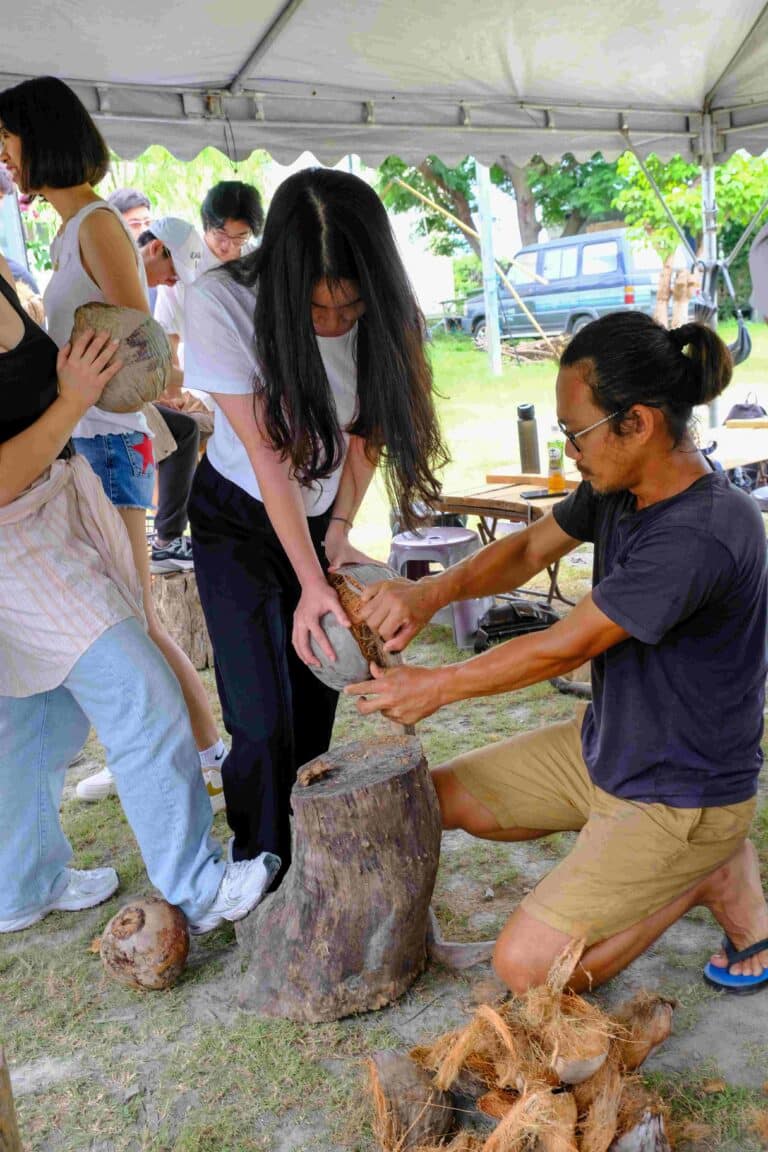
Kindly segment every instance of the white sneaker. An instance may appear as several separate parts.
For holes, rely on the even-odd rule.
[[[68,877],[68,884],[58,897],[42,908],[18,917],[0,921],[0,933],[19,931],[36,923],[53,911],[78,911],[99,905],[111,897],[117,889],[119,882],[117,874],[112,867],[84,870],[67,869]]]
[[[80,781],[76,786],[75,792],[78,799],[88,802],[94,802],[116,793],[116,787],[113,775],[107,767],[100,771]]]
[[[215,814],[223,810],[225,806],[225,799],[224,795],[221,771],[213,766],[202,770],[204,780],[211,805],[212,811]]]
[[[189,930],[192,935],[199,935],[212,931],[224,921],[236,921],[242,919],[260,902],[280,867],[280,858],[266,852],[259,855],[256,859],[227,864],[218,892],[213,902],[199,921],[189,923]]]

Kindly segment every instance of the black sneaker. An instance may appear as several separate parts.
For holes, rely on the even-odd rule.
[[[151,572],[156,574],[176,571],[191,570],[194,566],[191,551],[184,539],[180,537],[171,541],[161,548],[153,545],[151,551]]]

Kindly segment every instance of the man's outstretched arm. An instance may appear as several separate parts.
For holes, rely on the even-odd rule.
[[[461,700],[511,691],[564,674],[616,644],[628,638],[629,634],[601,611],[595,604],[590,592],[566,618],[546,630],[515,638],[469,660],[435,669],[404,666],[383,670],[371,665],[374,680],[347,687],[344,693],[358,697],[357,708],[362,715],[378,711],[400,724],[413,724],[444,706]]]
[[[438,575],[426,577],[415,583],[407,580],[385,581],[372,585],[363,593],[359,617],[383,637],[388,651],[401,651],[440,608],[455,601],[495,595],[521,586],[579,545],[579,541],[564,532],[549,513],[525,531],[508,535],[494,542]]]

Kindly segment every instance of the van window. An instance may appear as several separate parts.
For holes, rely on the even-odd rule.
[[[577,273],[578,253],[577,245],[544,250],[542,274],[548,282],[575,277]]]
[[[515,262],[509,268],[507,275],[511,282],[516,285],[529,283],[533,281],[536,271],[537,251],[520,252],[515,258]]]
[[[598,275],[618,271],[618,244],[614,241],[604,241],[597,243],[584,245],[582,256],[582,275]]]

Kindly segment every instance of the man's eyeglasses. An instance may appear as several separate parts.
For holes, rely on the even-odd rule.
[[[558,427],[577,452],[581,451],[578,441],[584,436],[598,427],[623,414],[625,410],[621,409],[610,414],[584,429],[577,432],[571,432],[567,430],[563,422],[558,420]]]

